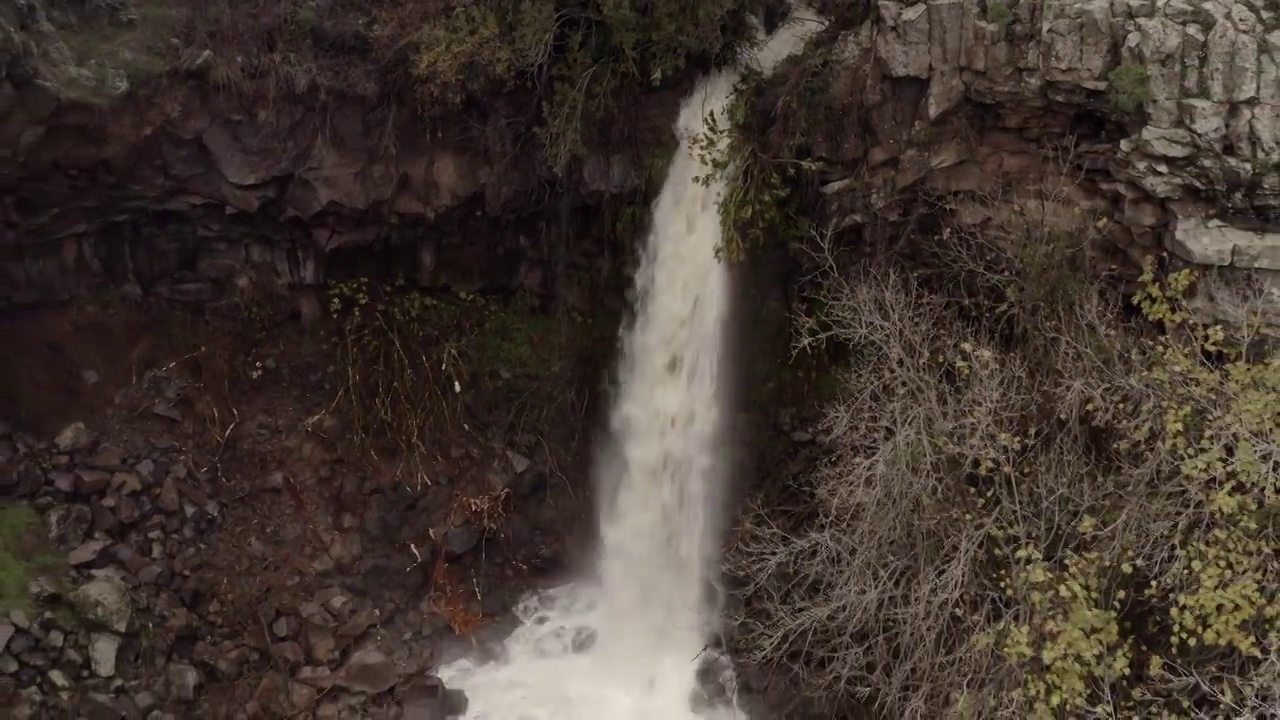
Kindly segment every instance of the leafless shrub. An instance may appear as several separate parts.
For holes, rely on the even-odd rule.
[[[1275,397],[1279,365],[1266,365],[1233,386],[1201,355],[1199,342],[1134,337],[1101,295],[1065,272],[1096,221],[1084,214],[1052,216],[1040,205],[988,204],[986,226],[954,224],[942,231],[932,277],[883,267],[846,273],[829,238],[815,237],[817,317],[800,317],[800,348],[836,342],[852,351],[840,400],[827,408],[821,429],[827,457],[793,491],[807,497],[805,516],[788,518],[764,501],[747,512],[729,557],[729,571],[747,581],[746,602],[736,633],[739,650],[752,663],[782,670],[832,713],[849,714],[856,705],[872,705],[885,717],[1049,717],[1061,712],[1100,716],[1179,702],[1175,674],[1156,662],[1181,657],[1208,677],[1196,703],[1241,708],[1273,698],[1274,658],[1265,612],[1233,627],[1239,647],[1187,654],[1169,643],[1169,607],[1230,595],[1190,569],[1202,567],[1184,547],[1213,545],[1209,528],[1233,527],[1204,497],[1220,478],[1209,471],[1189,475],[1187,443],[1234,449],[1243,439],[1269,459],[1248,472],[1264,486],[1277,452],[1274,431],[1258,430],[1260,398]],[[1229,556],[1246,584],[1279,577],[1274,562],[1248,558],[1275,533],[1245,519],[1245,541],[1213,550]],[[1208,618],[1185,635],[1200,634],[1221,646],[1223,618]],[[1265,609],[1269,595],[1243,592],[1228,601]],[[1184,408],[1206,429],[1192,431],[1167,416]],[[1173,317],[1172,306],[1144,307],[1149,317]],[[1263,638],[1261,656],[1250,655],[1253,637]],[[1155,293],[1157,306],[1173,293]]]

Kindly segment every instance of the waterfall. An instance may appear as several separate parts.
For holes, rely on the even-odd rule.
[[[709,171],[689,146],[710,111],[724,118],[740,70],[719,71],[703,79],[683,103],[676,128],[680,142],[657,200],[637,276],[635,319],[624,337],[619,390],[611,416],[608,460],[597,467],[597,482],[609,484],[608,501],[601,503],[597,577],[528,596],[515,609],[521,624],[506,641],[502,658],[482,665],[467,658],[438,669],[443,681],[468,693],[470,720],[679,720],[686,718],[745,717],[734,705],[690,701],[700,693],[698,666],[730,667],[707,649],[717,621],[705,593],[719,571],[720,513],[725,485],[722,438],[727,390],[722,365],[730,307],[730,275],[715,253],[722,233],[718,204],[725,190],[723,181],[698,182]],[[785,25],[768,38],[753,60],[764,73],[770,72],[820,26],[816,16],[797,10]]]

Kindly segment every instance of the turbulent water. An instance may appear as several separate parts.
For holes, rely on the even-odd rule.
[[[444,683],[467,692],[470,720],[667,720],[744,717],[733,701],[733,680],[730,665],[707,648],[716,620],[706,592],[718,567],[719,509],[724,482],[721,437],[726,390],[721,366],[729,311],[730,277],[714,252],[722,234],[718,205],[724,184],[697,182],[708,170],[691,151],[690,138],[702,130],[708,111],[723,116],[739,72],[724,71],[705,78],[684,102],[676,128],[681,141],[653,210],[652,224],[636,280],[636,317],[625,338],[619,390],[612,416],[609,459],[597,468],[607,501],[600,509],[600,540],[595,578],[526,597],[515,610],[521,624],[506,641],[500,660],[481,664],[467,658],[438,669]],[[799,14],[768,39],[754,61],[767,73],[818,27],[815,17]],[[704,687],[709,675],[717,689],[709,694]]]

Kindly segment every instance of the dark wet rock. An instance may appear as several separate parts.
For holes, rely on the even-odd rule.
[[[60,597],[61,592],[57,584],[53,579],[46,575],[37,575],[29,579],[27,585],[27,590],[30,597],[39,602],[50,602]]]
[[[20,463],[18,467],[10,477],[0,472],[0,477],[9,477],[5,489],[7,493],[15,495],[32,495],[42,490],[45,483],[45,473],[33,462],[25,461]]]
[[[114,503],[100,503],[92,506],[91,510],[93,520],[92,525],[94,533],[113,534],[119,526],[119,522],[112,510]]]
[[[334,673],[330,671],[327,667],[319,666],[305,666],[298,669],[294,674],[294,679],[320,689],[326,689],[334,686]]]
[[[172,476],[165,479],[156,501],[159,508],[166,513],[177,513],[181,508],[181,497],[179,493],[176,480]]]
[[[70,688],[72,684],[64,671],[55,668],[47,671],[46,676],[53,687],[59,690],[65,690]]]
[[[68,563],[73,566],[81,566],[90,564],[97,560],[102,551],[110,544],[109,540],[102,538],[98,538],[85,541],[71,551],[67,557]]]
[[[459,717],[465,713],[469,705],[468,697],[460,690],[447,688],[437,677],[427,677],[410,680],[397,686],[395,696],[402,709],[404,720],[445,720]]]
[[[78,478],[77,491],[83,496],[92,496],[104,492],[109,488],[111,480],[111,474],[102,470],[81,468],[75,472]]]
[[[116,544],[111,547],[108,552],[111,557],[128,571],[128,573],[135,576],[148,565],[148,559],[137,553],[131,546],[124,544]]]
[[[338,587],[330,587],[322,590],[316,594],[314,602],[324,608],[336,622],[341,618],[345,618],[350,611],[350,599]]]
[[[201,683],[201,677],[199,671],[193,666],[183,663],[172,663],[166,669],[166,684],[170,697],[176,700],[188,702],[194,700]]]
[[[90,622],[117,633],[123,633],[127,631],[133,612],[133,607],[127,586],[120,579],[112,577],[99,577],[89,581],[72,592],[69,599],[81,617]]]
[[[309,656],[317,664],[327,665],[337,659],[337,644],[332,628],[308,620],[304,633],[304,638]]]
[[[154,709],[158,704],[158,700],[156,696],[152,691],[144,690],[135,694],[132,699],[133,704],[137,707],[140,713],[147,713]]]
[[[516,473],[506,468],[496,468],[487,473],[486,480],[488,490],[493,493],[499,493],[510,490],[514,487],[517,477]]]
[[[70,495],[75,492],[77,481],[77,476],[71,472],[60,470],[54,470],[47,473],[47,478],[52,487],[59,492]]]
[[[123,494],[128,495],[140,492],[143,488],[143,483],[139,476],[131,472],[123,471],[112,473],[110,481],[110,488],[114,491]]]
[[[546,490],[548,483],[548,477],[546,472],[542,470],[533,470],[521,474],[515,479],[512,489],[515,495],[520,498],[528,498]]]
[[[443,541],[443,547],[446,555],[452,558],[457,558],[469,552],[477,547],[483,538],[483,532],[478,528],[468,523],[460,526],[451,528],[445,531]]]
[[[110,445],[105,445],[98,448],[92,457],[88,460],[88,464],[94,467],[105,470],[114,470],[120,468],[123,464],[125,455],[122,449],[118,447]]]
[[[797,430],[790,433],[790,437],[793,442],[802,444],[813,442],[814,438],[810,433],[803,430]]]
[[[342,642],[349,642],[358,638],[377,623],[379,618],[379,613],[375,608],[365,607],[355,613],[337,629],[336,635],[337,639]]]
[[[387,691],[394,687],[399,678],[396,666],[384,653],[373,649],[364,649],[355,652],[334,678],[336,685],[355,692],[372,695]]]
[[[156,469],[156,465],[155,461],[149,458],[144,458],[138,462],[133,466],[133,470],[142,478],[147,479],[151,479]]]
[[[83,422],[75,422],[64,427],[57,435],[54,440],[54,445],[60,452],[74,452],[84,450],[91,446],[95,439],[94,434],[88,430]]]
[[[26,654],[37,646],[38,641],[31,633],[21,631],[15,633],[8,643],[8,653],[16,657],[23,658]]]
[[[139,521],[144,516],[145,512],[143,502],[147,501],[144,497],[137,500],[130,496],[125,495],[118,498],[116,505],[115,512],[116,517],[120,523],[127,525],[131,525]]]
[[[299,682],[293,682],[277,670],[267,673],[257,687],[250,705],[250,715],[263,714],[269,717],[294,717],[310,711],[315,704],[317,693],[315,689]]]
[[[63,666],[79,667],[86,664],[86,657],[74,647],[68,647],[63,650],[61,662]]]
[[[101,693],[89,693],[81,699],[78,710],[80,716],[87,720],[130,720],[141,717],[140,709],[127,698],[112,697]]]
[[[109,678],[115,675],[117,657],[121,643],[121,639],[117,634],[100,632],[91,634],[88,648],[88,652],[91,669],[96,676],[103,678]]]
[[[354,533],[335,533],[328,547],[328,555],[339,568],[347,569],[360,559],[363,549],[359,534]]]
[[[19,660],[25,665],[31,668],[42,671],[50,669],[53,665],[51,657],[47,652],[37,649],[33,649],[19,656]]]
[[[66,635],[62,630],[55,627],[49,630],[41,639],[43,645],[47,648],[54,650],[59,650],[63,648],[66,642]]]
[[[271,656],[275,661],[288,668],[299,666],[303,664],[306,658],[306,654],[301,645],[296,642],[290,641],[273,644],[270,646],[269,651]]]
[[[144,567],[137,572],[135,576],[139,583],[145,585],[167,585],[172,576],[169,573],[161,564],[153,563]]]
[[[168,419],[174,422],[181,423],[183,419],[182,413],[175,408],[172,404],[164,402],[159,402],[152,405],[151,412],[156,416]]]
[[[4,652],[10,639],[15,635],[16,629],[12,622],[0,620],[0,652]]]
[[[243,676],[245,667],[251,662],[255,654],[253,650],[229,640],[215,646],[207,642],[198,642],[192,652],[192,659],[197,666],[210,670],[219,682],[234,682]]]
[[[85,542],[93,521],[92,512],[88,507],[81,505],[61,505],[53,508],[43,517],[49,536],[58,546],[66,548],[78,546]]]
[[[280,616],[270,623],[271,630],[274,636],[279,639],[287,639],[295,637],[298,633],[301,627],[301,623],[295,616]]]
[[[519,475],[529,470],[532,465],[532,461],[528,458],[521,454],[512,450],[507,450],[506,454],[515,473]]]

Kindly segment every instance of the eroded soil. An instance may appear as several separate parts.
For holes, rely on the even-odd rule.
[[[0,707],[13,707],[13,717],[344,717],[445,717],[457,699],[427,681],[433,663],[500,629],[514,596],[572,565],[576,538],[587,537],[586,448],[592,390],[608,355],[587,347],[565,354],[553,375],[522,373],[512,358],[473,356],[450,425],[434,424],[415,463],[359,445],[334,400],[338,385],[324,319],[304,326],[291,306],[198,313],[136,303],[11,312],[0,319],[6,349],[0,361],[0,490],[8,511],[31,518],[27,542],[5,573],[22,581],[4,584],[6,619],[0,619]],[[570,401],[521,405],[519,398],[543,397],[550,383]]]

